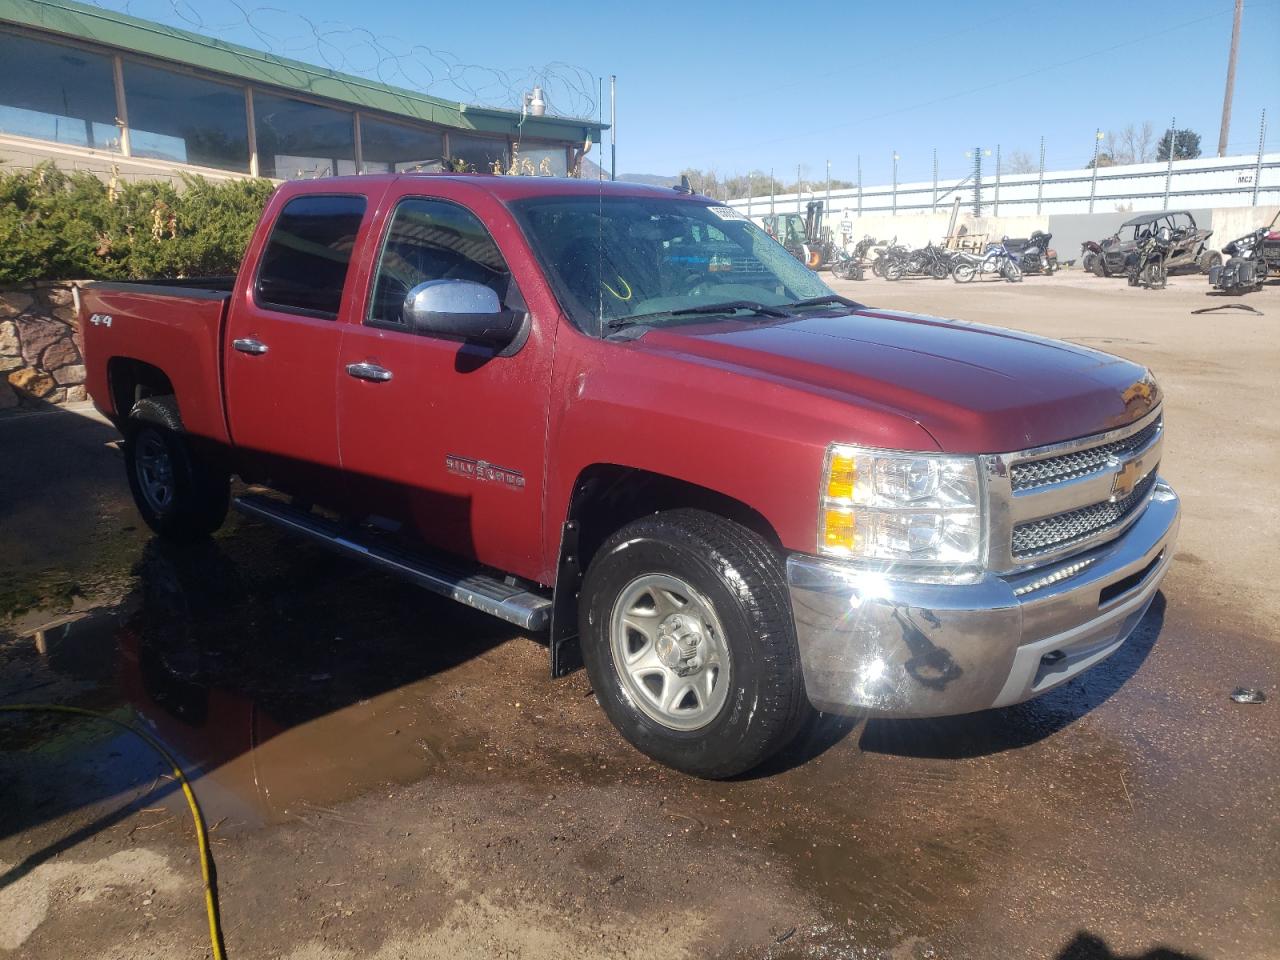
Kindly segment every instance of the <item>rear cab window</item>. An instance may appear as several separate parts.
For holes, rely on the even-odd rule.
[[[255,302],[260,307],[306,316],[332,320],[337,318],[351,259],[368,202],[366,197],[350,195],[305,195],[290,200],[277,217],[261,257],[253,289]]]

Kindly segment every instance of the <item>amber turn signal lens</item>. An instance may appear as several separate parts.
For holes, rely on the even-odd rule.
[[[830,499],[852,501],[857,478],[857,466],[855,456],[851,454],[846,455],[836,452],[830,458],[826,496]]]
[[[824,517],[823,539],[827,550],[836,553],[855,553],[858,547],[857,524],[854,512],[836,508],[828,508],[823,511]]]

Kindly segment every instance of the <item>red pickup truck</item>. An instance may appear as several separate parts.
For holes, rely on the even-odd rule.
[[[588,181],[453,175],[388,175],[286,183],[272,196],[237,277],[221,281],[98,283],[80,294],[91,395],[124,434],[128,477],[141,515],[162,537],[205,537],[225,519],[231,474],[272,491],[236,497],[239,509],[548,637],[553,676],[585,663],[601,706],[625,737],[654,759],[704,777],[734,776],[786,746],[809,711],[939,717],[1012,704],[1057,686],[1115,651],[1144,614],[1170,561],[1180,513],[1177,496],[1157,474],[1164,436],[1160,391],[1145,368],[1090,349],[980,325],[863,307],[839,296],[737,211],[688,192]]]

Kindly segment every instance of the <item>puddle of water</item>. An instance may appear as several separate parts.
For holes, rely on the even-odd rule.
[[[448,715],[450,668],[503,640],[467,611],[445,612],[434,625],[422,620],[442,607],[421,592],[308,551],[291,550],[285,567],[244,541],[263,536],[257,528],[246,539],[234,535],[194,552],[172,552],[155,542],[145,548],[134,588],[119,604],[57,616],[33,610],[14,622],[0,646],[0,702],[50,702],[87,707],[139,725],[162,741],[182,763],[197,790],[209,824],[224,821],[220,834],[273,822],[342,820],[334,805],[384,784],[411,782],[483,755],[483,739]],[[15,795],[0,818],[0,836],[8,836],[61,816],[130,802],[185,817],[182,795],[163,776],[164,764],[142,741],[106,724],[48,714],[0,717],[0,778],[14,785]]]

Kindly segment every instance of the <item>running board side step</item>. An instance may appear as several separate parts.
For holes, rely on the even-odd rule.
[[[359,533],[328,519],[268,497],[250,494],[235,498],[235,507],[245,514],[306,537],[342,555],[362,560],[431,591],[531,631],[542,631],[549,627],[552,599],[519,582],[509,583],[476,566],[468,566],[460,561],[413,553],[388,545],[362,541]]]

